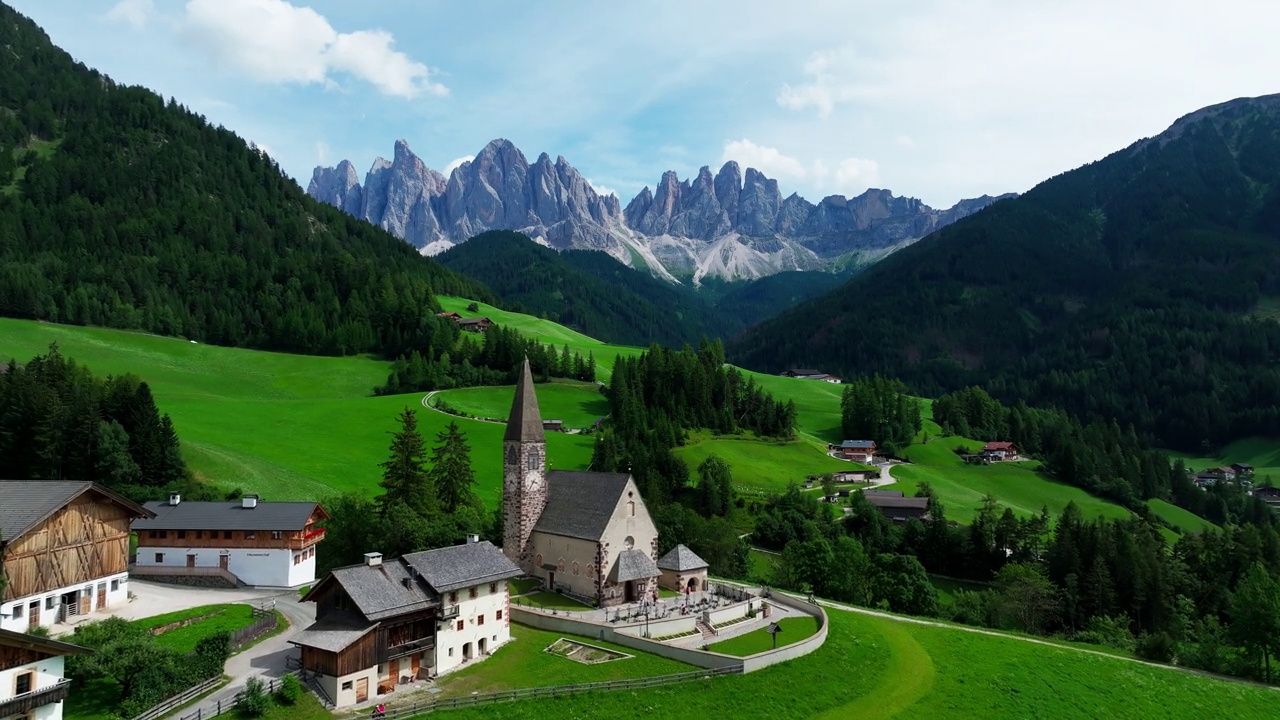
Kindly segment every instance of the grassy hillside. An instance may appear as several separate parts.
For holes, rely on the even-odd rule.
[[[1273,438],[1251,437],[1230,443],[1214,456],[1199,456],[1169,451],[1170,457],[1183,459],[1189,468],[1202,470],[1208,467],[1243,463],[1253,465],[1255,469],[1255,479],[1260,480],[1269,476],[1274,483],[1280,483],[1280,440]]]
[[[536,389],[541,416],[545,420],[562,420],[568,428],[587,428],[609,412],[608,402],[596,384],[558,380],[554,382],[538,385]],[[505,420],[510,410],[514,394],[514,386],[499,386],[456,389],[438,392],[431,400],[433,404],[439,401],[445,402],[451,407],[474,417]]]
[[[1176,530],[1183,533],[1219,529],[1216,525],[1202,518],[1187,510],[1162,500],[1156,499],[1147,500],[1147,506],[1155,516],[1168,523]]]
[[[1070,502],[1075,502],[1086,516],[1121,518],[1130,516],[1129,511],[1119,505],[1093,496],[1080,489],[1053,481],[1038,472],[1038,462],[998,463],[984,466],[966,464],[952,451],[959,443],[975,448],[981,443],[956,437],[938,437],[928,443],[910,446],[904,454],[912,463],[895,467],[891,472],[899,481],[894,487],[911,495],[923,481],[930,483],[945,506],[948,518],[964,522],[972,518],[988,493],[1019,514],[1036,514],[1045,505],[1055,517]]]
[[[806,440],[784,442],[756,439],[751,437],[695,435],[688,444],[675,450],[675,454],[685,462],[696,477],[696,469],[710,454],[715,454],[730,464],[735,485],[742,488],[772,492],[783,492],[789,483],[803,481],[807,475],[863,469],[867,466],[835,459],[826,455],[824,448]]]
[[[1150,718],[1185,720],[1268,718],[1280,713],[1280,693],[1270,689],[1223,681],[1106,656],[1030,643],[1010,637],[976,634],[945,627],[932,627],[840,611],[830,611],[830,633],[826,644],[816,653],[751,674],[646,690],[643,695],[617,692],[523,701],[501,706],[500,715],[513,719],[555,717],[588,718],[718,716],[727,708],[739,708],[761,717],[812,718],[1025,718],[1146,720]],[[450,716],[463,720],[492,716],[494,708],[454,710]]]
[[[183,441],[184,455],[194,472],[220,486],[258,492],[272,500],[320,498],[339,490],[377,494],[378,462],[384,461],[395,414],[405,407],[420,408],[420,394],[370,398],[370,389],[385,380],[388,364],[364,358],[332,358],[300,356],[217,347],[128,332],[0,319],[0,357],[24,360],[44,351],[51,342],[57,342],[63,353],[103,375],[134,372],[150,382],[159,408],[171,415]],[[469,437],[480,496],[492,506],[500,495],[502,427],[423,410],[419,412],[420,427],[430,443],[450,420],[456,420]],[[549,459],[558,468],[585,468],[591,457],[590,437],[555,434],[548,438]]]
[[[505,311],[484,303],[477,303],[478,311],[474,312],[466,310],[472,301],[454,297],[439,297],[439,302],[445,311],[457,312],[465,317],[485,316],[498,324],[514,325],[524,334],[545,343],[550,343],[559,348],[567,344],[571,350],[585,356],[589,353],[593,354],[597,364],[597,379],[608,382],[614,359],[620,355],[632,356],[640,354],[641,349],[607,344],[551,321],[520,313]]]

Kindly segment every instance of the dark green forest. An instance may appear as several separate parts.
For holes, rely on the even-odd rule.
[[[1183,118],[1164,134],[1047,181],[1019,198],[999,202],[887,258],[839,289],[750,330],[728,346],[730,359],[763,372],[800,364],[839,374],[878,372],[904,380],[918,394],[930,397],[971,385],[980,385],[1005,402],[1057,407],[1084,420],[1133,422],[1138,432],[1158,446],[1203,451],[1242,436],[1280,432],[1280,324],[1264,320],[1280,295],[1280,96],[1230,102]]]
[[[641,347],[653,342],[674,346],[696,343],[701,336],[722,336],[745,327],[736,323],[727,327],[714,309],[686,289],[658,279],[647,273],[628,268],[603,252],[575,250],[560,252],[536,244],[525,235],[509,231],[487,231],[439,255],[437,259],[446,267],[496,288],[508,308],[550,319],[607,342]]]
[[[270,158],[225,128],[211,126],[204,118],[143,88],[121,86],[60,51],[35,24],[5,5],[0,9],[0,182],[0,314],[13,317],[144,330],[217,344],[316,354],[379,352],[392,357],[429,341],[446,324],[435,318],[437,292],[496,300],[482,285],[446,270],[387,233],[311,200]]]

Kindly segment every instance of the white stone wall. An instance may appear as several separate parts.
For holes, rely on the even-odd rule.
[[[98,588],[101,584],[106,590],[106,608],[114,607],[127,601],[128,585],[128,573],[119,573],[50,591],[9,601],[0,604],[0,628],[20,632],[26,632],[30,626],[30,605],[34,602],[39,604],[39,626],[51,627],[57,620],[63,596],[71,592],[77,592],[77,597],[87,592],[90,598],[90,613],[95,612],[101,609],[98,604]]]
[[[356,689],[357,681],[362,677],[368,680],[368,701],[375,698],[378,684],[377,671],[377,666],[373,666],[354,673],[339,677],[325,676],[320,679],[320,683],[338,708],[356,704]],[[345,688],[349,682],[349,687]]]
[[[220,566],[220,555],[228,555],[228,570],[247,585],[270,587],[295,587],[316,582],[316,563],[314,553],[280,548],[200,548],[160,547],[140,545],[137,552],[137,562],[138,566],[186,568],[188,554],[196,555],[195,568],[216,568]],[[294,556],[311,555],[294,565]],[[157,554],[163,558],[157,562]],[[317,550],[317,546],[312,546],[311,550]]]
[[[492,591],[488,582],[475,587],[476,597],[472,599],[469,587],[456,591],[456,603],[451,600],[453,596],[446,592],[442,598],[442,607],[447,610],[454,603],[459,606],[459,616],[439,625],[436,641],[436,674],[446,673],[467,663],[485,659],[485,653],[491,653],[510,640],[510,615],[508,585],[506,581],[498,581]],[[465,657],[469,646],[470,658]]]
[[[648,554],[655,563],[658,558],[657,547],[658,533],[634,480],[629,480],[612,515],[602,540],[603,566],[600,570],[606,580],[603,596],[600,601],[606,605],[624,602],[622,585],[613,586],[606,584],[617,558],[626,548],[628,538],[632,538],[632,547]],[[636,583],[638,593],[651,592],[656,581],[654,577],[654,583]]]
[[[17,676],[29,672],[34,673],[32,691],[39,691],[55,685],[64,678],[64,657],[58,656],[45,659],[0,672],[0,701],[7,701],[17,696],[15,692]],[[25,716],[30,720],[63,720],[63,702],[57,702],[41,706]]]
[[[591,541],[536,532],[533,537],[534,563],[534,576],[547,580],[549,572],[540,568],[541,564],[549,563],[559,565],[563,559],[563,568],[554,571],[554,581],[556,586],[566,586],[573,593],[592,598],[597,596],[597,574],[596,559],[598,544]]]

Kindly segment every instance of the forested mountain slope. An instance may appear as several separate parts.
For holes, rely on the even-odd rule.
[[[1280,432],[1280,324],[1253,319],[1280,299],[1280,95],[1227,102],[1187,115],[1160,135],[1045,182],[1019,198],[999,202],[891,256],[832,293],[799,306],[750,331],[730,346],[730,358],[751,368],[775,372],[786,365],[803,365],[843,374],[877,371],[901,377],[926,396],[971,384],[981,384],[1003,399],[1060,406],[1075,415],[1132,422],[1162,445],[1188,449],[1211,447],[1236,436]]]
[[[407,346],[425,344],[433,334],[457,331],[434,317],[436,293],[493,298],[480,284],[454,275],[387,233],[312,200],[266,156],[233,133],[145,89],[122,86],[74,61],[29,20],[6,5],[0,5],[0,200],[0,315],[138,329],[216,343],[309,353],[400,352]]]
[[[677,347],[685,343],[696,344],[702,336],[719,336],[744,326],[735,322],[727,329],[715,309],[688,290],[625,266],[604,252],[584,250],[556,251],[538,244],[518,232],[497,230],[482,233],[436,257],[448,268],[494,287],[511,308],[547,318],[608,342],[642,347],[654,342]]]

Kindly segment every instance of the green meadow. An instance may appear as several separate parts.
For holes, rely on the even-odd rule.
[[[717,717],[730,713],[764,717],[841,719],[898,717],[1085,720],[1104,718],[1119,720],[1192,720],[1268,718],[1280,716],[1280,692],[1255,685],[1230,682],[1108,656],[1033,643],[1009,636],[980,634],[831,609],[828,642],[812,654],[744,676],[731,676],[633,692],[603,692],[449,711],[451,718],[569,718]]]
[[[1217,525],[1180,507],[1159,499],[1151,499],[1147,501],[1147,505],[1152,514],[1169,524],[1176,531],[1180,533],[1198,532],[1218,529]]]
[[[366,358],[309,357],[194,344],[183,340],[119,331],[0,319],[0,357],[27,360],[56,342],[62,353],[102,375],[132,372],[147,380],[162,411],[170,414],[182,439],[184,455],[196,475],[221,487],[260,493],[270,500],[317,499],[345,490],[374,495],[397,413],[407,407],[417,409],[420,428],[430,445],[449,422],[457,422],[468,436],[480,497],[495,506],[500,495],[502,426],[451,416],[421,407],[421,394],[371,397],[372,388],[385,381],[389,363]],[[591,437],[555,433],[548,438],[548,458],[554,467],[580,470],[590,464]]]
[[[1198,471],[1213,467],[1242,463],[1252,465],[1255,473],[1255,481],[1261,481],[1269,477],[1275,485],[1280,485],[1280,440],[1272,438],[1251,437],[1236,441],[1226,446],[1214,457],[1196,456],[1170,451],[1164,451],[1172,458],[1182,458],[1189,468]]]
[[[594,383],[564,381],[558,380],[537,385],[536,389],[541,415],[544,420],[562,420],[567,428],[578,429],[591,427],[596,421],[609,413],[608,400]],[[514,393],[514,386],[476,387],[441,391],[432,396],[431,403],[444,402],[450,407],[474,417],[506,420],[510,411]]]
[[[968,465],[952,451],[960,443],[972,448],[981,444],[959,437],[938,437],[927,443],[910,446],[904,453],[910,464],[896,465],[891,472],[897,483],[891,487],[912,495],[924,481],[932,486],[945,508],[948,519],[965,522],[973,518],[988,494],[994,495],[1000,504],[1011,508],[1019,515],[1036,515],[1045,505],[1055,518],[1068,503],[1075,502],[1085,515],[1119,519],[1131,516],[1130,512],[1120,505],[1091,495],[1083,490],[1050,479],[1038,471],[1039,463],[1035,461]]]
[[[803,481],[808,475],[866,469],[864,465],[835,459],[826,454],[825,447],[808,440],[786,442],[743,436],[717,436],[701,433],[693,433],[688,444],[673,451],[689,466],[692,476],[696,478],[696,468],[710,455],[715,454],[731,466],[734,482],[739,488],[769,492],[783,492],[790,483]]]

